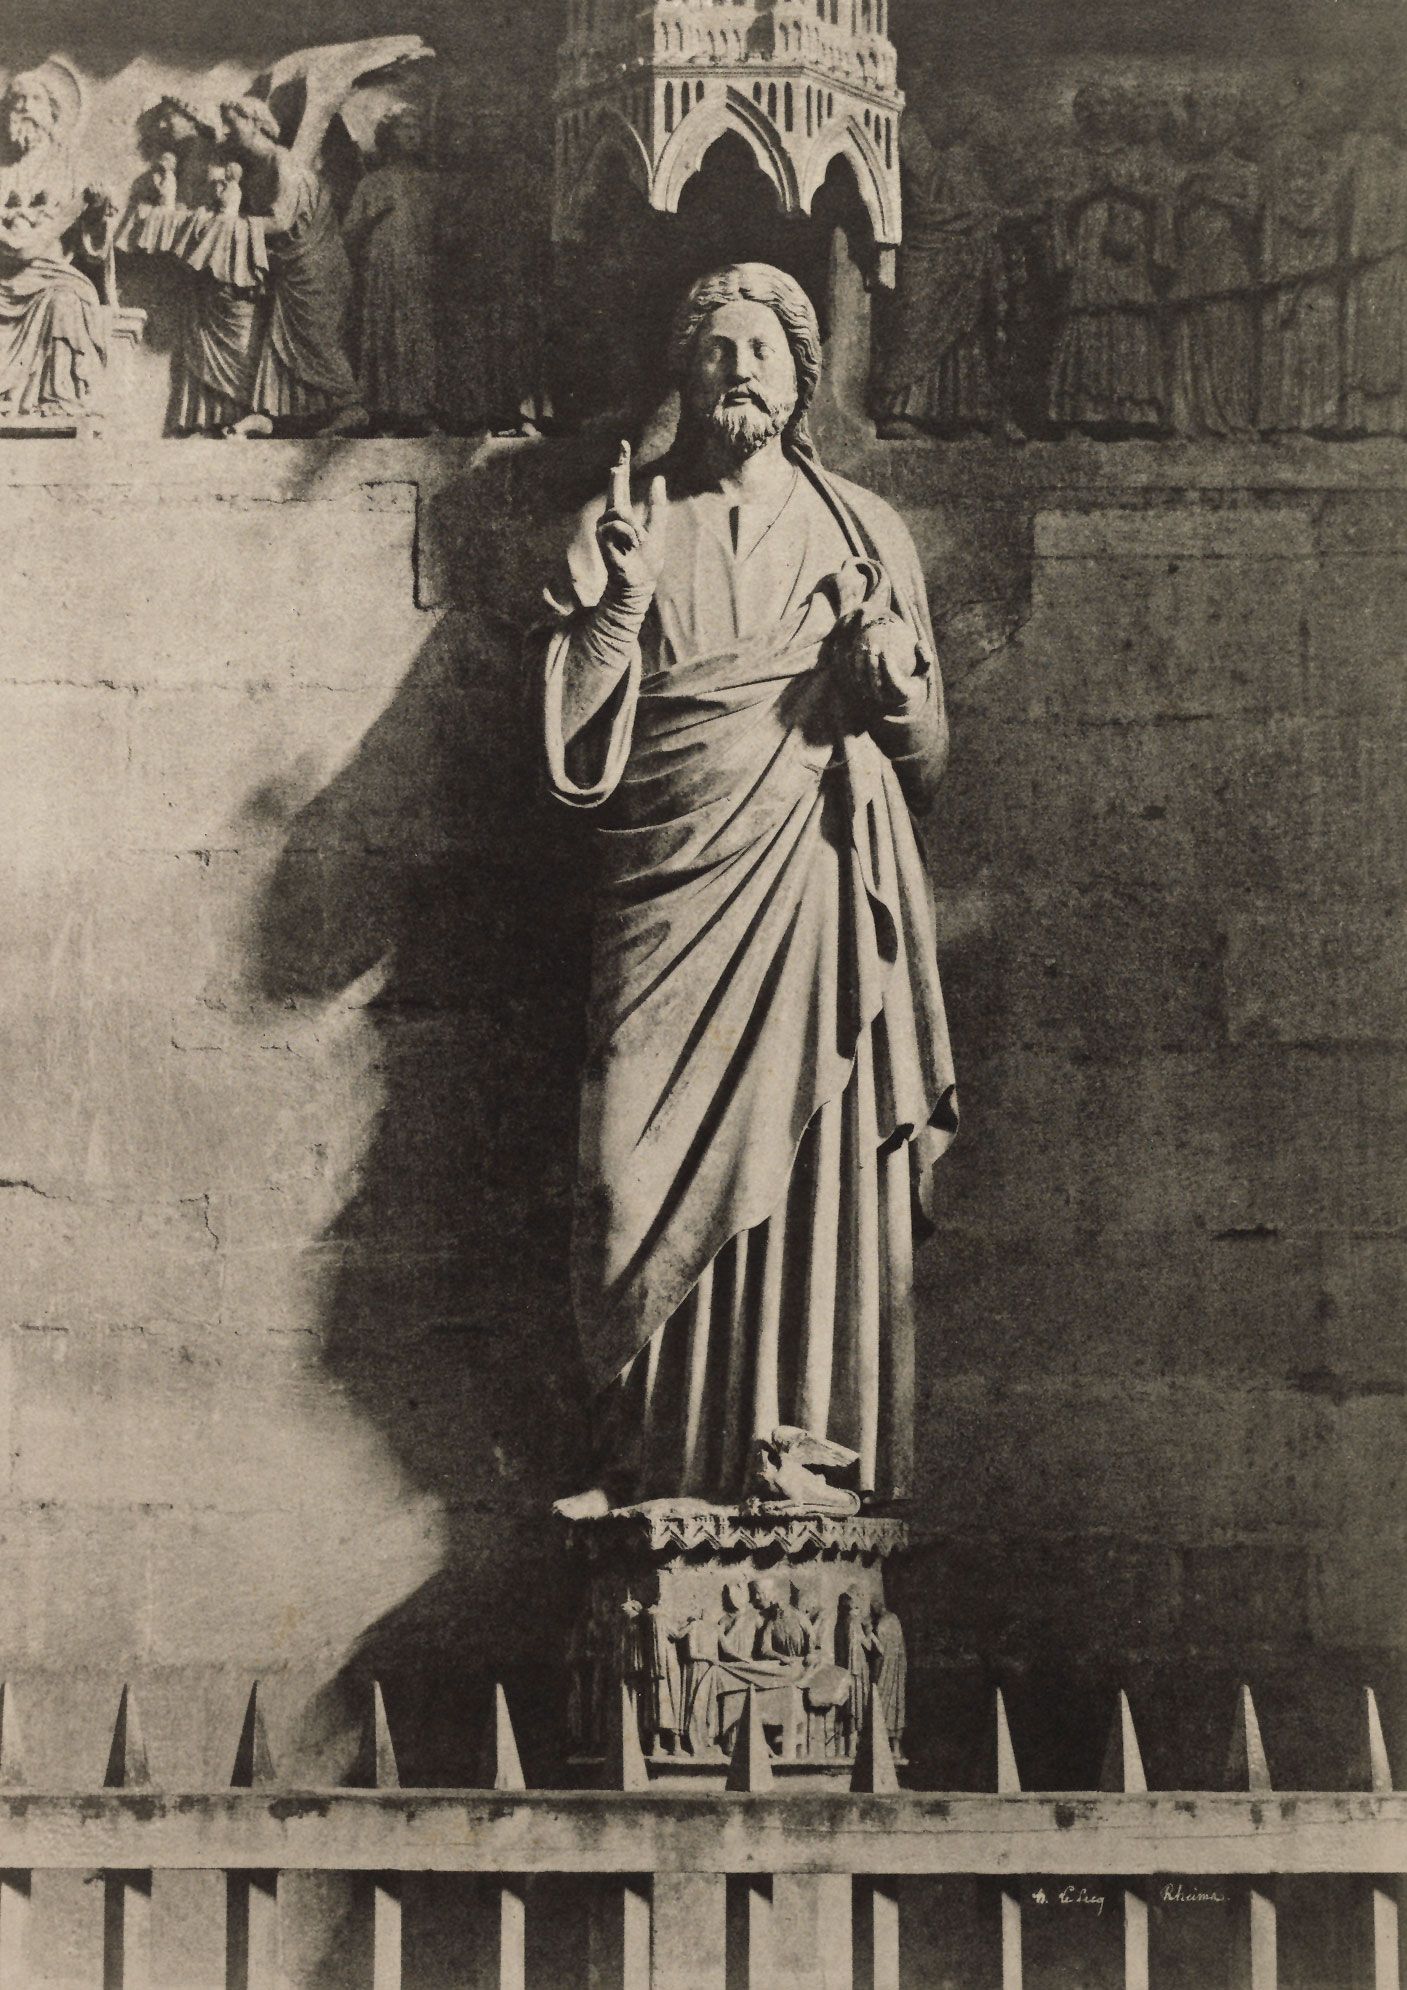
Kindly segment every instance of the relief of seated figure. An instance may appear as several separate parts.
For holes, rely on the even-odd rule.
[[[14,76],[0,104],[0,423],[21,418],[62,419],[93,411],[105,360],[103,307],[95,285],[73,264],[66,240],[92,210],[106,211],[106,201],[95,190],[80,191],[67,144],[81,110],[81,87],[66,65],[50,61],[37,70]]]

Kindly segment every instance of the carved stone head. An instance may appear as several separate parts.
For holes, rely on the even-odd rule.
[[[3,101],[4,133],[7,144],[15,152],[27,154],[53,142],[60,119],[60,108],[55,96],[34,72],[23,72],[12,79]]]
[[[1116,137],[1124,143],[1136,146],[1153,146],[1168,141],[1174,122],[1174,106],[1172,94],[1163,84],[1152,80],[1132,79],[1117,88],[1115,100]]]
[[[247,96],[223,102],[219,108],[227,139],[233,148],[247,159],[256,160],[272,156],[280,142],[280,128],[270,107],[260,99]]]
[[[1173,127],[1172,138],[1175,151],[1183,159],[1196,160],[1214,157],[1232,143],[1241,128],[1244,114],[1241,93],[1237,90],[1208,85],[1197,85],[1187,91],[1183,97],[1182,114]]]
[[[716,439],[738,455],[749,455],[777,434],[803,438],[806,413],[820,380],[821,342],[816,313],[800,283],[773,265],[736,264],[712,273],[693,284],[676,315],[670,338],[670,365],[681,394],[681,444]]]
[[[203,131],[213,136],[211,128],[198,115],[194,106],[185,100],[168,95],[159,101],[153,118],[156,134],[164,148],[179,150],[196,139]]]
[[[407,103],[397,106],[380,119],[376,129],[376,143],[378,154],[388,162],[422,160],[426,149],[426,133],[424,117],[418,106]]]
[[[1076,90],[1071,105],[1071,115],[1080,137],[1087,145],[1098,147],[1113,144],[1117,130],[1119,97],[1117,86],[1108,80],[1096,79],[1084,83]]]

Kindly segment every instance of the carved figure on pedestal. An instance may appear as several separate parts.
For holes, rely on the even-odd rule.
[[[640,1621],[644,1651],[643,1702],[645,1747],[662,1747],[671,1754],[679,1750],[685,1725],[683,1672],[677,1640],[678,1630],[672,1626],[659,1602],[647,1606]]]
[[[1266,287],[1261,314],[1260,402],[1256,426],[1268,433],[1337,432],[1342,425],[1344,381],[1344,309],[1341,273],[1347,237],[1348,156],[1344,143],[1348,112],[1339,90],[1326,78],[1301,104],[1294,106],[1271,143],[1266,164],[1266,208],[1263,271]]]
[[[901,149],[907,173],[905,230],[882,410],[884,435],[898,435],[917,430],[948,436],[989,429],[996,415],[995,348],[1001,317],[1003,268],[998,235],[1001,216],[967,136],[967,124],[950,105],[936,147],[911,115],[902,126]]]
[[[1140,85],[1100,82],[1085,83],[1074,95],[1072,113],[1084,150],[1074,190],[1058,199],[1054,219],[1057,263],[1069,273],[1064,320],[1051,376],[1050,415],[1061,426],[1144,430],[1161,426],[1167,412],[1158,316],[1159,278],[1172,261],[1171,182],[1161,145],[1169,117],[1163,98]]]
[[[252,414],[235,425],[237,433],[271,433],[274,418],[305,417],[334,432],[364,425],[366,414],[344,345],[344,330],[350,291],[350,274],[329,191],[313,167],[297,159],[281,141],[278,123],[269,107],[257,98],[230,99],[220,107],[227,139],[248,174],[252,211],[265,220],[272,297],[270,312],[261,333],[251,393]]]
[[[1253,103],[1239,93],[1199,86],[1186,94],[1183,118],[1173,127],[1173,144],[1187,169],[1176,196],[1170,371],[1171,421],[1176,433],[1195,435],[1248,435],[1254,424],[1258,255],[1261,227],[1260,175],[1242,149],[1255,144]]]
[[[425,430],[432,425],[438,402],[438,362],[433,301],[438,193],[436,176],[424,162],[424,132],[421,114],[406,105],[383,119],[377,131],[379,161],[358,185],[343,227],[357,277],[355,352],[365,399],[380,424]]]
[[[757,1654],[762,1625],[762,1615],[748,1586],[740,1582],[726,1584],[723,1593],[724,1615],[719,1627],[718,1656],[724,1661],[743,1661],[753,1659]]]
[[[719,1627],[718,1648],[720,1675],[718,1690],[719,1739],[725,1752],[731,1752],[736,1727],[745,1706],[745,1695],[751,1680],[750,1671],[740,1676],[736,1669],[740,1664],[749,1668],[758,1654],[763,1618],[747,1585],[736,1582],[725,1585],[723,1594],[724,1614]]]
[[[871,1657],[873,1642],[866,1602],[856,1590],[842,1593],[837,1614],[835,1663],[847,1677],[849,1684],[848,1699],[845,1710],[847,1749],[852,1752],[863,1726],[872,1682]]]
[[[70,148],[82,111],[82,88],[68,65],[54,61],[13,77],[0,105],[0,421],[27,416],[63,418],[93,411],[106,355],[99,290],[72,262],[72,244],[86,215],[93,214],[100,227],[103,261],[110,236],[107,199],[98,189],[79,187]]]
[[[915,1198],[957,1124],[929,891],[909,810],[929,799],[946,757],[946,722],[921,569],[906,527],[884,502],[821,469],[804,419],[820,375],[820,329],[801,286],[769,265],[737,265],[699,281],[683,303],[669,348],[683,403],[677,438],[646,490],[632,490],[626,450],[604,497],[582,515],[554,595],[562,614],[545,639],[546,754],[554,792],[570,806],[601,810],[601,859],[574,1245],[574,1294],[586,1358],[600,1400],[598,1482],[558,1508],[570,1519],[603,1513],[627,1497],[688,1494],[724,1501],[742,1492],[753,1441],[787,1424],[854,1451],[857,1490],[892,1497],[908,1488],[912,1439],[911,1259]]]
[[[680,1635],[683,1664],[684,1720],[689,1750],[696,1755],[703,1754],[715,1745],[717,1737],[717,1702],[720,1623],[717,1613],[703,1613],[688,1622]]]
[[[1345,426],[1361,434],[1407,434],[1407,112],[1395,82],[1373,93],[1366,130],[1357,142],[1353,156],[1349,229],[1350,274],[1347,300]]]
[[[884,1718],[891,1746],[896,1753],[900,1750],[907,1717],[907,1657],[904,1633],[898,1615],[881,1605],[875,1607],[870,1635],[870,1657],[874,1696]]]
[[[644,1634],[644,1607],[637,1598],[628,1597],[622,1606],[616,1629],[618,1644],[618,1672],[637,1692],[648,1665]]]

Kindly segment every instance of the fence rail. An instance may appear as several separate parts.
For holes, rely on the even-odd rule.
[[[230,1789],[172,1793],[153,1789],[135,1706],[124,1690],[103,1790],[80,1794],[24,1788],[9,1689],[0,1696],[0,1990],[23,1990],[39,1969],[29,1941],[32,1872],[78,1870],[103,1874],[104,1990],[144,1990],[149,1983],[154,1875],[189,1868],[225,1872],[227,1990],[272,1990],[280,1983],[280,1874],[330,1871],[356,1875],[372,1990],[400,1990],[402,1876],[415,1873],[479,1874],[496,1898],[479,1961],[498,1990],[526,1986],[528,1878],[553,1874],[595,1875],[590,1967],[592,1990],[770,1990],[777,1977],[772,1946],[781,1901],[801,1891],[831,1986],[900,1990],[902,1965],[901,1879],[964,1875],[988,1883],[997,1900],[989,1981],[1005,1990],[1022,1986],[1024,1882],[1029,1876],[1110,1878],[1123,1916],[1125,1990],[1150,1990],[1148,1884],[1155,1876],[1217,1877],[1231,1906],[1231,1990],[1277,1990],[1277,1878],[1316,1873],[1357,1876],[1358,1954],[1351,1990],[1402,1990],[1400,1893],[1407,1866],[1407,1793],[1394,1792],[1374,1696],[1365,1694],[1362,1789],[1346,1792],[1274,1792],[1248,1691],[1238,1701],[1227,1779],[1239,1787],[1218,1791],[1148,1792],[1128,1704],[1121,1694],[1099,1792],[1022,1792],[1000,1694],[995,1699],[996,1791],[989,1794],[899,1791],[882,1716],[871,1719],[846,1793],[777,1791],[756,1706],[750,1700],[725,1793],[642,1784],[632,1721],[621,1721],[609,1790],[527,1791],[502,1691],[497,1692],[479,1790],[401,1789],[379,1690],[368,1715],[365,1789],[301,1790],[278,1786],[255,1691],[251,1697]],[[697,1944],[710,1914],[725,1932],[715,1968]]]
[[[281,1792],[0,1794],[0,1866],[8,1870],[181,1869],[523,1873],[527,1872],[912,1875],[916,1876],[1396,1874],[1407,1868],[1407,1795],[1277,1793],[1270,1799],[1198,1792],[1121,1795],[1085,1794],[710,1795],[588,1791],[497,1794],[435,1789],[395,1791],[290,1789]]]

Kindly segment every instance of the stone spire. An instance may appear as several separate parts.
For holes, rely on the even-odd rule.
[[[640,7],[627,0],[568,0],[568,32],[560,50],[554,99],[556,124],[554,234],[561,242],[578,238],[585,195],[605,176],[626,177],[658,212],[676,213],[681,192],[717,139],[731,132],[744,141],[775,190],[783,213],[806,214],[837,155],[852,166],[879,251],[880,280],[892,283],[894,251],[901,234],[898,129],[904,98],[896,83],[896,55],[887,35],[889,0],[704,0],[662,0]]]

